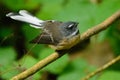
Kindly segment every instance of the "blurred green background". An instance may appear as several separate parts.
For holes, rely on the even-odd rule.
[[[27,69],[36,63],[40,60],[46,57],[55,51],[51,49],[48,46],[39,44],[40,45],[31,44],[28,42],[37,36],[40,32],[40,30],[32,28],[27,24],[21,22],[15,21],[7,17],[6,16],[7,13],[12,12],[17,12],[20,10],[27,10],[34,15],[41,19],[46,20],[72,21],[76,21],[80,23],[78,27],[80,31],[81,34],[87,30],[88,29],[100,23],[117,11],[120,10],[120,0],[0,0],[0,80],[8,80],[12,77],[21,72]],[[120,20],[118,19],[106,30],[92,37],[90,40],[86,41],[86,45],[82,45],[77,51],[65,55],[56,61],[47,66],[37,73],[25,80],[79,80],[85,76],[89,73],[95,70],[96,68],[101,66],[120,54]],[[115,64],[114,64],[106,70],[90,79],[91,80],[120,80],[120,62],[119,62]]]

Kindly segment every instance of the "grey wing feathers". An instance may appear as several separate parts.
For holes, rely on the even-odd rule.
[[[41,25],[45,22],[44,21],[37,18],[31,15],[28,11],[24,10],[20,10],[19,13],[14,13],[12,12],[7,14],[6,16],[12,18],[12,19],[24,22],[29,23],[32,27],[37,28],[42,28],[43,25]]]
[[[49,44],[56,45],[57,42],[52,40],[50,35],[47,33],[43,33],[45,32],[42,33],[34,39],[31,41],[29,42],[31,43],[44,44]]]

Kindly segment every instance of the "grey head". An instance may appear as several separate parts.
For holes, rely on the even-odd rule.
[[[78,22],[68,21],[70,22],[65,22],[60,26],[61,30],[61,33],[65,36],[63,37],[69,38],[73,37],[78,34],[79,34],[79,29],[77,28]]]

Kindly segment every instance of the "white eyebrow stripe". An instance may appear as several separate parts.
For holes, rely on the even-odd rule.
[[[70,28],[75,24],[71,24],[67,27]]]

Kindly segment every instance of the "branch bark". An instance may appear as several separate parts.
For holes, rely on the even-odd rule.
[[[86,76],[82,79],[80,80],[89,80],[90,78],[104,70],[113,64],[120,60],[120,56],[117,56],[117,57],[106,64],[99,68],[93,72],[92,72]]]
[[[95,26],[90,29],[89,29],[84,33],[81,35],[81,37],[80,41],[83,41],[98,33],[104,30],[109,27],[110,23],[111,24],[116,20],[120,18],[120,11],[118,11],[111,16],[105,20],[101,23]]]
[[[67,51],[56,51],[56,52],[51,54],[51,55],[44,59],[40,61],[33,66],[27,70],[13,77],[11,80],[19,80],[24,79],[30,76],[31,75],[32,75],[37,72],[37,71],[41,69],[52,62],[64,55],[66,52]],[[120,17],[120,11],[119,11],[115,13],[107,19],[101,23],[95,26],[90,29],[89,29],[84,33],[81,35],[80,42],[84,41],[85,40],[98,33],[104,30],[109,27],[110,23],[111,24]]]

